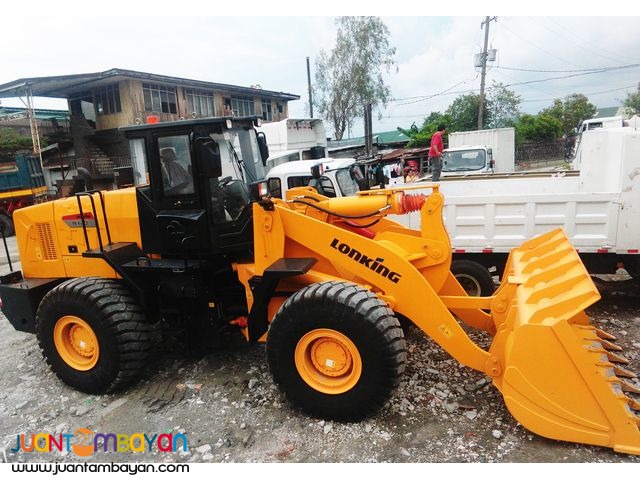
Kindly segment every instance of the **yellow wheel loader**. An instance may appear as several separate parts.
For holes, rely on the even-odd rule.
[[[451,245],[441,217],[444,199],[436,183],[419,187],[428,194],[413,192],[411,187],[364,191],[349,198],[326,198],[307,186],[289,190],[286,200],[268,197],[268,182],[260,182],[267,153],[265,139],[257,135],[251,118],[218,118],[124,127],[130,143],[136,187],[109,192],[83,192],[72,197],[19,210],[14,215],[22,270],[3,277],[0,288],[5,315],[16,329],[36,333],[47,363],[62,380],[77,389],[91,393],[110,392],[134,383],[144,369],[159,332],[166,338],[186,331],[189,338],[209,342],[213,333],[233,327],[241,330],[249,342],[266,341],[267,359],[275,381],[290,400],[315,416],[352,422],[374,414],[389,400],[400,380],[408,357],[399,317],[408,319],[458,361],[489,376],[515,418],[530,430],[548,438],[610,447],[619,452],[640,454],[637,384],[612,336],[591,325],[584,310],[600,297],[573,247],[560,229],[527,241],[511,252],[500,287],[490,296],[468,296],[451,271]],[[385,216],[420,211],[421,230],[407,229]],[[494,337],[488,351],[476,345],[467,334],[468,329],[481,329]]]

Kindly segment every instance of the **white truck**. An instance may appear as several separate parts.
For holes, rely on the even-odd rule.
[[[446,198],[444,216],[456,260],[463,260],[468,267],[469,282],[484,290],[492,288],[492,283],[487,280],[487,269],[495,267],[497,275],[502,274],[509,251],[525,240],[558,227],[564,229],[590,273],[614,273],[620,261],[632,276],[640,278],[640,129],[637,119],[627,127],[589,130],[584,132],[571,171],[557,172],[519,173],[460,179],[451,178],[439,185]],[[413,229],[420,225],[418,213],[394,218]]]
[[[470,176],[482,174],[490,174],[495,172],[495,164],[493,158],[493,154],[492,147],[481,145],[471,145],[466,146],[447,148],[443,153],[443,161],[441,178],[445,178],[455,176]]]
[[[274,166],[266,175],[271,196],[282,198],[286,198],[286,193],[290,188],[308,186],[315,177],[316,187],[323,195],[330,197],[339,197],[355,195],[359,190],[358,179],[362,177],[360,171],[355,165],[355,159],[343,159],[321,158],[323,159],[293,161]]]
[[[496,173],[505,173],[514,172],[515,168],[515,128],[499,128],[494,129],[460,132],[453,132],[448,135],[448,148],[445,152],[445,162],[446,160],[446,151],[452,152],[477,149],[477,146],[482,146],[487,150],[491,152],[492,159],[494,162],[493,171]],[[446,171],[443,166],[443,176]]]
[[[278,122],[264,123],[256,129],[263,132],[266,136],[270,154],[266,166],[267,171],[277,165],[292,161],[312,159],[321,159],[327,157],[327,144],[325,128],[321,119],[293,119],[289,118]]]

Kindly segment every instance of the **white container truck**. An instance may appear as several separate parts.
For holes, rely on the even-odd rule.
[[[267,171],[276,166],[291,161],[314,159],[321,159],[327,157],[327,144],[325,128],[321,119],[286,119],[278,122],[264,123],[256,130],[263,132],[266,136],[270,154],[266,166]]]
[[[469,266],[469,280],[479,287],[492,288],[486,282],[486,269],[495,267],[498,275],[502,274],[509,251],[525,240],[558,227],[564,229],[590,273],[614,273],[620,261],[632,276],[640,279],[640,130],[637,126],[585,131],[575,158],[572,171],[502,175],[463,179],[451,178],[439,185],[447,200],[444,211],[445,222],[450,236],[455,259],[465,261]],[[412,228],[419,227],[418,213],[394,218]]]
[[[461,147],[484,146],[491,151],[494,164],[493,171],[496,173],[505,173],[514,172],[515,168],[515,128],[501,128],[493,129],[450,133],[448,136],[448,151],[460,150]]]

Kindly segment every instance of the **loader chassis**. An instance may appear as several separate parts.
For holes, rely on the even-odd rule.
[[[489,376],[502,394],[511,413],[528,429],[550,438],[608,446],[625,453],[640,454],[636,395],[640,391],[610,335],[592,326],[584,310],[600,296],[566,235],[558,229],[525,242],[509,254],[501,286],[490,296],[469,296],[451,271],[451,245],[443,221],[444,198],[437,184],[429,185],[430,194],[414,194],[411,187],[361,192],[356,197],[326,198],[307,186],[289,190],[286,200],[263,197],[258,183],[251,202],[245,183],[259,177],[258,148],[250,124],[239,119],[211,119],[127,128],[127,136],[144,150],[149,184],[117,192],[87,192],[73,198],[21,210],[14,216],[25,279],[4,277],[0,289],[5,313],[14,325],[32,325],[46,360],[62,381],[90,393],[112,392],[132,384],[144,371],[161,332],[165,339],[213,344],[216,332],[238,328],[249,342],[266,341],[267,360],[275,381],[292,402],[315,416],[346,421],[359,420],[380,411],[399,383],[408,357],[399,317],[410,320],[458,361]],[[169,185],[161,157],[169,153],[184,163],[179,186]],[[407,228],[385,217],[420,212],[420,230]],[[494,337],[489,350],[478,347],[464,328],[481,329]]]

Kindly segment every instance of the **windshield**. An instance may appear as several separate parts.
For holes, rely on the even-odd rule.
[[[356,194],[359,190],[357,182],[353,179],[349,168],[341,169],[335,172],[336,179],[342,194],[342,196],[351,196]]]
[[[479,170],[484,168],[486,163],[486,155],[484,150],[478,149],[479,150],[457,151],[445,151],[443,157],[444,163],[441,171],[455,172],[456,171]]]
[[[262,161],[255,133],[253,130],[228,130],[221,134],[210,134],[211,138],[218,143],[220,149],[222,168],[222,177],[230,176],[234,179],[238,179],[248,183],[263,179],[265,176],[265,170]]]

